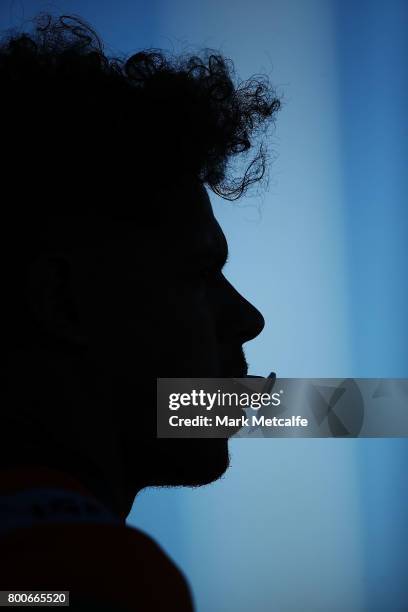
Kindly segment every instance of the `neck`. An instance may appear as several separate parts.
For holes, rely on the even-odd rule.
[[[40,466],[61,471],[76,479],[95,497],[120,518],[126,518],[131,508],[138,486],[132,487],[131,493],[126,483],[125,467],[118,428],[106,384],[93,372],[79,368],[78,364],[56,355],[27,360],[19,356],[16,366],[9,368],[5,374],[1,398],[0,423],[4,441],[0,450],[0,467],[29,466]]]
[[[40,447],[28,442],[29,433],[20,430],[17,438],[9,428],[1,429],[7,432],[8,443],[2,445],[0,453],[0,470],[19,467],[30,468],[46,468],[63,474],[72,478],[84,487],[94,497],[119,518],[125,519],[130,512],[133,500],[127,499],[124,487],[120,486],[120,478],[113,479],[111,474],[107,474],[87,456],[82,456],[77,452],[72,452],[68,449],[57,448],[50,445],[44,445]]]

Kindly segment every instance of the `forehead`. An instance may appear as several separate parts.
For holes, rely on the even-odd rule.
[[[202,257],[209,255],[214,255],[219,259],[226,259],[227,243],[223,232],[213,213],[211,202],[205,187],[201,184],[188,184],[174,188],[167,193],[166,221],[160,229],[164,239],[162,244],[167,245],[170,239],[175,251],[182,251]]]

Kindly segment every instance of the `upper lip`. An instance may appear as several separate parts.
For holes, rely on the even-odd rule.
[[[236,346],[234,347],[229,347],[225,352],[221,352],[221,364],[220,371],[223,372],[222,377],[229,378],[243,378],[247,377],[248,367],[241,347]]]
[[[235,368],[230,368],[231,373],[227,374],[227,376],[225,377],[238,378],[244,378],[247,376],[248,368],[246,367],[239,367]]]

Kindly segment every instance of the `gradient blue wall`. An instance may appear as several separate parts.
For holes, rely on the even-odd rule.
[[[0,27],[18,25],[41,9],[79,13],[92,22],[114,51],[132,52],[146,45],[181,50],[187,45],[216,47],[234,59],[238,74],[244,78],[255,72],[268,71],[285,100],[271,144],[278,156],[272,167],[268,193],[231,205],[212,196],[213,206],[227,236],[231,254],[226,273],[239,290],[264,313],[267,323],[264,333],[246,348],[252,373],[267,374],[272,368],[281,376],[408,376],[406,311],[408,299],[405,265],[407,258],[406,166],[407,156],[407,3],[403,0],[274,0],[250,2],[242,0],[182,0],[146,2],[66,1],[50,3],[24,0],[0,5]],[[262,611],[296,612],[398,610],[408,608],[408,589],[404,581],[408,539],[405,517],[408,497],[405,472],[408,456],[406,440],[235,440],[231,445],[232,467],[224,479],[205,489],[146,491],[137,499],[129,522],[151,532],[181,566],[191,581],[199,612]]]
[[[342,173],[343,207],[346,217],[348,256],[347,265],[351,308],[350,329],[352,333],[351,365],[353,373],[359,376],[408,377],[407,330],[408,285],[405,272],[408,253],[407,165],[408,139],[406,112],[408,107],[407,37],[408,5],[405,1],[382,2],[366,0],[358,2],[336,2],[334,13],[337,25],[338,75],[340,85]],[[406,519],[408,500],[406,469],[408,458],[407,439],[395,440],[362,440],[358,442],[358,465],[360,506],[365,520],[360,539],[364,557],[365,602],[368,610],[404,610],[408,608],[408,589],[405,577],[407,561],[408,532]]]

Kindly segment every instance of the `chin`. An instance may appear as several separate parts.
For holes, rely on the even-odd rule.
[[[158,455],[160,461],[157,465],[157,477],[156,486],[188,486],[195,487],[207,485],[217,480],[225,473],[229,466],[228,439],[172,439],[170,440],[160,440],[160,451]]]

